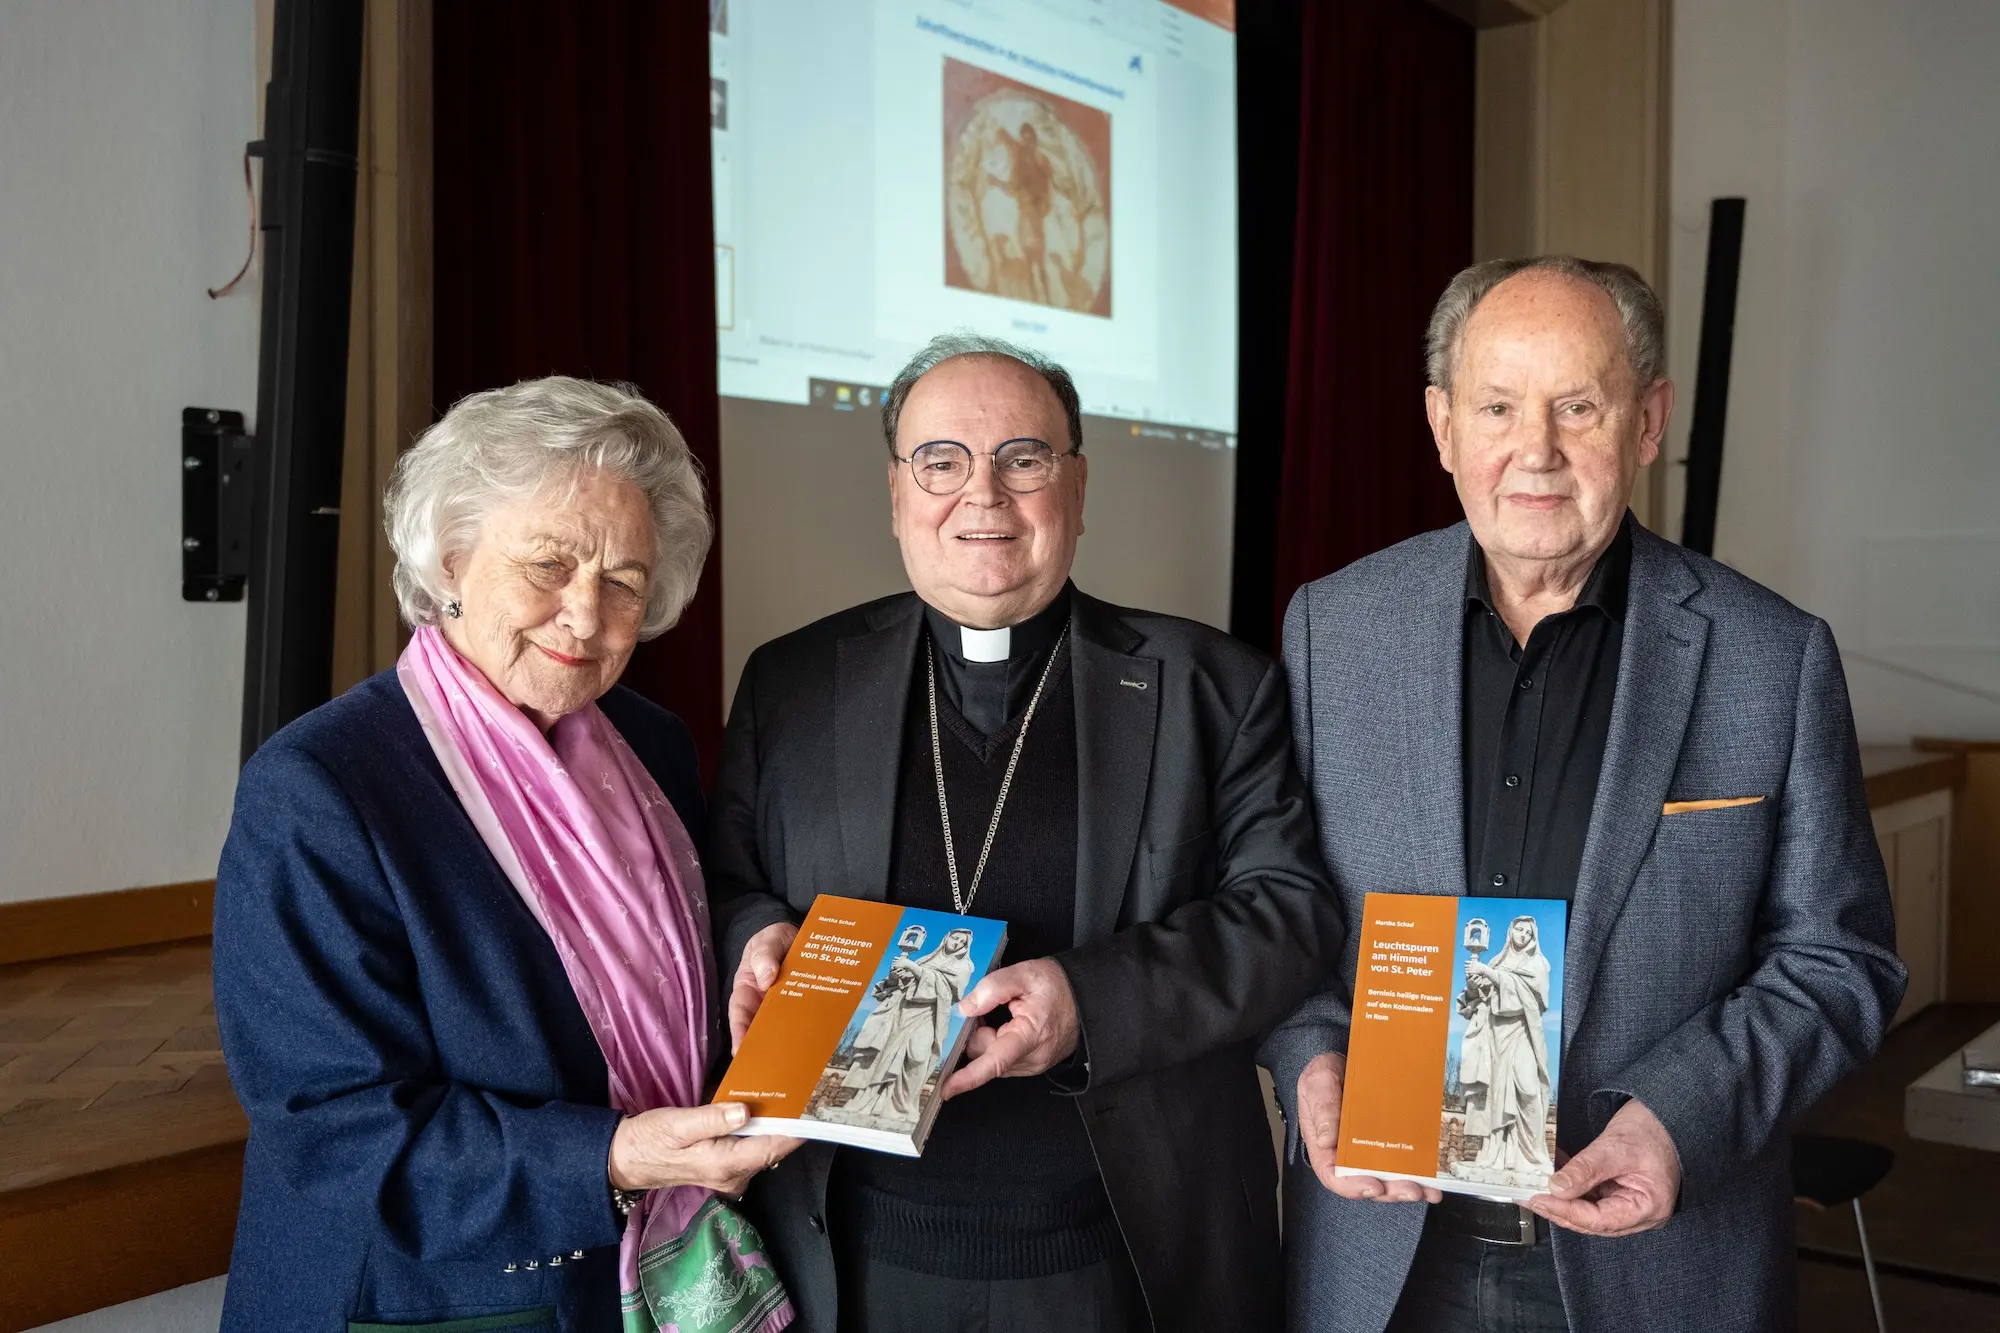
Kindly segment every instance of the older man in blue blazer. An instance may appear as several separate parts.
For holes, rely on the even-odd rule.
[[[1674,394],[1660,370],[1663,320],[1655,295],[1624,266],[1551,257],[1480,264],[1458,275],[1439,302],[1429,332],[1428,418],[1467,521],[1381,551],[1299,591],[1284,624],[1298,751],[1351,929],[1367,891],[1569,899],[1556,1176],[1524,1207],[1333,1171],[1357,956],[1352,938],[1328,987],[1270,1036],[1263,1050],[1291,1123],[1285,1198],[1289,1327],[1321,1333],[1453,1330],[1776,1330],[1796,1322],[1787,1127],[1824,1092],[1874,1053],[1904,986],[1881,857],[1873,838],[1840,661],[1827,625],[1730,569],[1650,535],[1626,511],[1638,469],[1657,458]]]

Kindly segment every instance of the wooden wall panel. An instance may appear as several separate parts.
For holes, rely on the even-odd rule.
[[[1947,997],[1952,1002],[2000,1002],[2000,956],[1993,943],[2000,938],[2000,741],[1917,740],[1916,748],[1961,755],[1966,766],[1964,785],[1958,790],[1950,855]]]
[[[1966,783],[1967,768],[1964,756],[1953,753],[1925,753],[1912,748],[1884,746],[1862,746],[1867,801],[1871,810],[1878,810],[1934,791],[1958,789]],[[1896,762],[1881,761],[1880,766],[1871,770],[1871,759],[1876,755],[1895,755]]]
[[[214,880],[205,880],[70,897],[0,904],[0,965],[208,936],[213,930]]]
[[[1665,0],[1572,0],[1535,25],[1542,33],[1543,203],[1541,249],[1630,264],[1660,290],[1665,291],[1666,235],[1667,26]]]
[[[1670,0],[1565,0],[1535,21],[1485,28],[1479,33],[1476,144],[1474,255],[1481,259],[1559,252],[1632,265],[1667,299],[1671,27]],[[1665,516],[1662,470],[1658,464],[1642,472],[1632,505],[1642,520],[1657,531]],[[1669,320],[1699,317],[1669,309]]]
[[[383,528],[382,496],[397,457],[434,418],[432,399],[433,224],[432,13],[430,0],[369,0],[366,19],[351,307],[348,386],[335,616],[333,684],[336,693],[393,664],[406,637],[389,582],[394,559]]]
[[[1541,24],[1519,23],[1480,32],[1477,45],[1475,103],[1474,261],[1530,255],[1541,250],[1543,198]]]
[[[1898,934],[1897,949],[1908,970],[1908,986],[1897,1017],[1907,1016],[1943,999],[1945,976],[1941,965],[1942,929],[1941,875],[1944,869],[1948,820],[1939,817],[1898,831],[1893,838],[1893,849],[1885,848],[1885,854],[1891,856]]]

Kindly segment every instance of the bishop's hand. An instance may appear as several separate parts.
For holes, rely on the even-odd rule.
[[[1049,959],[1034,959],[995,970],[969,991],[957,1007],[969,1019],[977,1019],[1005,1005],[1010,1010],[1010,1020],[997,1028],[978,1025],[967,1042],[970,1058],[945,1084],[942,1095],[947,1099],[975,1089],[996,1077],[1021,1077],[1043,1073],[1069,1057],[1079,1042],[1080,1020],[1073,991],[1061,966]]]
[[[732,1055],[738,1049],[745,1033],[768,991],[779,975],[787,952],[797,933],[797,925],[779,921],[753,934],[746,946],[731,986],[728,1008]]]

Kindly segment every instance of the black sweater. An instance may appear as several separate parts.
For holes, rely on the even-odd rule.
[[[1043,1276],[1095,1263],[1120,1241],[1078,1106],[1044,1077],[1000,1078],[943,1106],[922,1157],[911,1159],[854,1150],[840,1151],[830,1183],[830,1201],[844,1245],[861,1246],[877,1262],[945,1276],[986,1280]],[[1058,653],[1019,764],[971,914],[1007,920],[1010,932],[1002,964],[1047,956],[1069,947],[1073,938],[1076,889],[1077,746],[1066,640]],[[935,782],[924,655],[920,650],[905,728],[888,901],[947,912],[953,910]],[[968,890],[1022,717],[988,737],[964,720],[940,681],[939,730],[961,887]],[[1037,678],[1047,657],[1038,654],[1032,675]]]

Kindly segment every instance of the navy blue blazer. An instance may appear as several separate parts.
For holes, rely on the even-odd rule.
[[[474,830],[392,672],[383,672],[281,730],[244,767],[217,879],[214,966],[216,1007],[231,1078],[250,1121],[242,1200],[223,1318],[224,1333],[344,1333],[352,1323],[432,1326],[465,1319],[512,1330],[618,1330],[616,1254],[622,1226],[610,1200],[605,1162],[619,1113],[608,1106],[608,1070],[551,942]],[[615,688],[598,701],[698,839],[703,811],[694,744],[682,722],[629,690]]]

